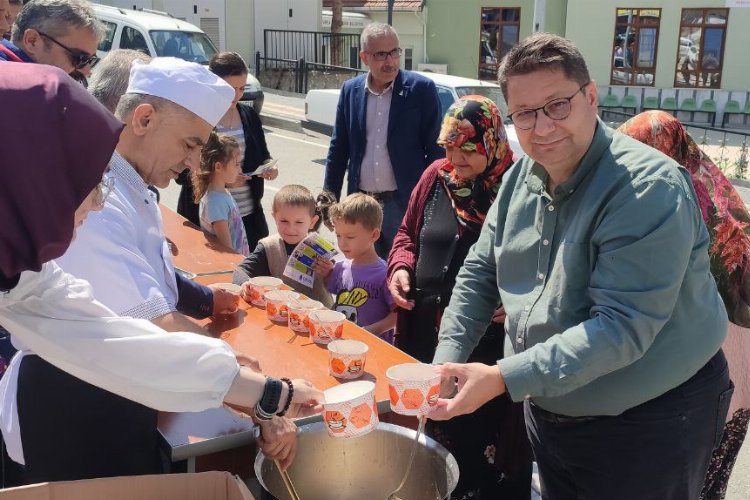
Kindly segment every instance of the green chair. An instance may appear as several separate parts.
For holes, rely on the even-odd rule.
[[[674,115],[678,109],[677,99],[674,97],[664,97],[660,105],[660,109],[667,111],[670,111]]]
[[[637,113],[638,105],[638,101],[635,95],[629,95],[624,96],[620,104],[621,107],[626,111],[632,109],[632,113],[635,114]]]
[[[723,109],[722,128],[724,128],[729,121],[731,115],[745,115],[745,113],[740,106],[739,102],[735,100],[728,100],[725,105]],[[744,116],[743,117],[743,124],[744,122]]]
[[[604,120],[604,115],[607,110],[612,110],[616,108],[618,109],[620,108],[620,104],[618,96],[613,94],[606,94],[602,100],[599,105],[599,107],[601,110],[601,116]]]
[[[716,102],[712,99],[706,99],[701,102],[697,112],[703,113],[707,114],[708,121],[712,127],[715,127],[715,120],[717,109]]]
[[[642,105],[643,110],[659,109],[659,104],[658,97],[656,96],[645,96],[643,100],[643,107]]]
[[[611,94],[606,94],[603,99],[599,105],[599,107],[608,108],[615,108],[620,107],[620,101],[617,95]]]
[[[679,106],[679,111],[681,112],[690,113],[690,117],[688,121],[693,122],[695,113],[698,109],[697,104],[695,99],[691,97],[685,98]]]

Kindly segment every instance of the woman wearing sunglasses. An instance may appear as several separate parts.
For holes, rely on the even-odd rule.
[[[167,333],[146,320],[119,317],[93,298],[89,284],[63,272],[53,261],[65,251],[89,212],[102,206],[108,187],[101,178],[122,130],[122,124],[82,88],[58,69],[47,66],[8,63],[0,75],[0,93],[5,97],[5,110],[14,120],[0,121],[0,177],[14,181],[0,184],[0,213],[6,214],[0,234],[0,323],[10,332],[14,343],[25,354],[15,356],[0,384],[0,422],[9,457],[24,465],[27,481],[73,479],[158,472],[159,467],[155,420],[150,433],[134,433],[132,428],[144,429],[143,422],[131,422],[125,426],[105,422],[87,431],[92,440],[111,442],[106,458],[86,451],[85,443],[69,441],[67,427],[77,423],[66,421],[65,407],[87,402],[64,400],[65,388],[72,384],[91,383],[91,391],[104,390],[126,410],[135,406],[166,411],[199,411],[226,403],[256,410],[261,417],[281,413],[289,399],[289,417],[317,412],[323,394],[303,380],[283,381],[266,377],[238,364],[232,349],[220,340],[187,333]],[[36,401],[27,376],[42,365],[61,388],[59,400]],[[48,409],[45,425],[32,421],[24,433],[24,409],[35,404]],[[34,442],[37,453],[25,455],[24,442]],[[42,149],[33,140],[42,132],[46,142]]]

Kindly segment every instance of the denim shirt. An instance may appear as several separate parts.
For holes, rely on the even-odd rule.
[[[487,218],[480,237],[461,268],[450,304],[444,313],[434,362],[464,361],[483,334],[495,307],[501,302],[506,309],[506,357],[498,362],[510,395],[515,402],[527,398],[548,411],[570,416],[615,415],[664,393],[689,379],[718,351],[727,332],[727,315],[709,268],[708,236],[687,171],[659,152],[610,129],[599,120],[591,145],[574,174],[557,188],[551,198],[546,192],[547,171],[526,156],[508,172]]]

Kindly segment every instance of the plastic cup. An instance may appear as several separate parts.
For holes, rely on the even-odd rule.
[[[364,435],[375,429],[379,422],[377,408],[374,395],[376,385],[370,381],[355,381],[336,386],[324,391],[325,399],[323,417],[329,435],[336,438],[347,438]]]
[[[266,306],[264,295],[267,291],[280,288],[282,280],[278,278],[267,276],[253,277],[249,280],[250,288],[249,292],[250,296],[250,303],[258,307],[265,308]]]
[[[295,292],[287,290],[277,290],[276,289],[267,291],[264,295],[266,306],[267,318],[273,322],[283,323],[287,323],[288,319],[288,301],[298,299],[299,294]]]
[[[364,373],[364,369],[369,346],[363,342],[357,340],[345,339],[331,341],[328,345],[329,357],[329,374],[340,379],[355,379],[361,377]]]
[[[407,363],[390,367],[385,373],[388,380],[391,409],[396,413],[404,415],[419,416],[426,414],[436,405],[440,391],[440,376],[433,365],[421,363]]]
[[[343,325],[346,317],[342,312],[327,310],[314,310],[309,313],[308,317],[310,321],[310,338],[316,343],[325,345],[334,340],[340,339],[343,334]]]
[[[231,283],[218,283],[214,285],[214,286],[223,290],[236,294],[240,294],[242,287],[239,285]]]
[[[311,311],[325,309],[325,306],[321,302],[309,299],[302,299],[298,300],[291,300],[288,305],[289,309],[289,326],[293,331],[301,333],[309,333],[310,329],[310,322],[308,316]]]

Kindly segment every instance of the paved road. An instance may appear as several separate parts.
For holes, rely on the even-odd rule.
[[[267,142],[272,156],[279,160],[279,177],[274,181],[266,181],[266,193],[262,201],[271,233],[275,232],[275,225],[271,216],[271,202],[276,191],[283,185],[295,183],[305,185],[316,195],[323,187],[324,165],[329,141],[327,136],[302,130],[297,123],[304,117],[304,100],[299,97],[285,95],[281,97],[267,92],[262,116],[265,126]],[[748,439],[741,450],[731,478],[726,500],[750,500],[750,439]],[[162,191],[162,201],[172,209],[176,209],[179,186],[173,183],[168,188]],[[746,203],[750,206],[750,183],[745,182],[735,184]],[[328,230],[321,227],[321,232],[335,241]],[[538,500],[537,495],[531,500]]]

